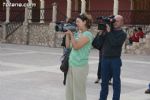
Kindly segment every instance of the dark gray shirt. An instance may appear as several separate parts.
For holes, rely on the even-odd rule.
[[[110,32],[106,32],[105,34],[106,35],[102,37],[106,39],[103,40],[105,40],[102,48],[102,56],[105,57],[120,57],[121,55],[122,47],[125,40],[127,36],[127,34],[122,30],[114,30]]]

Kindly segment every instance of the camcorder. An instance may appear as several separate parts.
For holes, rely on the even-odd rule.
[[[116,16],[108,16],[110,17],[105,16],[101,16],[97,18],[98,26],[98,30],[106,30],[106,24],[108,24],[109,25],[111,30],[113,30],[113,23],[117,22],[116,21],[114,17]]]
[[[75,23],[76,22],[72,22],[66,23],[62,21],[58,22],[56,22],[55,31],[60,32],[67,32],[65,31],[69,30],[73,32],[76,32],[77,31],[77,27]]]

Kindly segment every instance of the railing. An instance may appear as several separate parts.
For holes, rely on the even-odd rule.
[[[11,23],[7,23],[6,26],[6,35],[5,39],[7,40],[9,36],[11,36],[21,25],[22,27],[22,22],[13,22]]]
[[[44,21],[45,22],[51,22],[52,20],[52,8],[46,8],[42,9],[38,8],[30,8],[27,10],[32,11],[32,15],[31,13],[29,13],[28,17],[29,15],[28,20],[32,20],[32,22],[40,22],[40,20],[43,20],[43,19],[40,18],[44,18]],[[65,13],[58,10],[57,11],[57,21],[63,21],[67,18],[65,14],[63,14]]]
[[[150,15],[150,10],[139,10],[135,11],[131,11],[131,15],[132,13],[131,18],[132,19],[131,24],[137,25],[138,24],[144,25],[147,24],[147,25],[150,24],[150,19],[149,21]]]
[[[6,32],[6,36],[5,39],[7,40],[9,36],[11,36],[18,28],[22,26],[24,19],[24,11],[22,10],[14,9],[10,11],[15,11],[11,13],[10,23],[6,23],[6,30],[5,28]]]
[[[28,10],[32,12],[33,13],[29,13],[28,17],[29,15],[28,20],[32,20],[34,22],[41,22],[39,21],[44,19],[44,22],[51,22],[52,20],[52,8],[46,8],[42,9],[38,8],[29,8]],[[42,19],[41,20],[41,18],[42,18]]]
[[[141,25],[150,24],[150,10],[120,10],[119,13],[121,15],[125,18],[124,19],[125,24],[134,25],[140,24]],[[35,20],[39,21],[44,19],[45,23],[46,22],[51,22],[52,20],[52,8],[36,9],[38,8],[31,8],[28,10],[32,11],[32,14],[30,13],[28,13],[32,15],[29,15],[28,15],[30,19],[30,20],[37,21]],[[25,13],[24,9],[18,8],[20,9],[10,9],[10,21],[17,22],[17,21],[20,22],[24,21],[24,11]],[[93,18],[93,22],[96,23],[96,18],[100,16],[108,16],[113,15],[113,10],[88,10],[90,11],[86,11],[91,14]],[[66,14],[63,12],[59,10],[57,10],[57,21],[64,20],[66,19]],[[0,21],[5,21],[6,17],[6,11],[4,10],[0,10]],[[72,11],[72,17],[74,18],[81,13],[79,12],[81,11]],[[17,17],[19,13],[20,14],[18,19],[16,19],[16,15]],[[39,19],[42,18],[43,18],[43,19]]]
[[[120,10],[119,13],[121,15],[125,18],[124,19],[125,24],[130,24],[135,25],[139,24],[137,25],[141,24],[140,25],[150,24],[150,19],[149,21],[150,15],[150,10]],[[90,10],[86,12],[91,14],[93,18],[93,22],[95,23],[97,22],[96,18],[100,16],[108,16],[113,15],[113,10]],[[79,14],[81,13],[78,11],[72,11],[72,14],[73,18]]]

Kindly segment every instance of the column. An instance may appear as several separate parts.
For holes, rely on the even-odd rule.
[[[6,6],[6,21],[4,22],[9,23],[10,21],[10,6]],[[10,4],[10,1],[8,0],[5,1],[7,2],[5,3]]]
[[[55,3],[53,3],[53,8],[52,17],[52,21],[54,24],[57,20],[57,4]]]
[[[24,24],[27,24],[28,22],[28,7],[25,7],[25,13],[24,20]]]
[[[28,22],[31,23],[32,22],[31,18],[32,20],[32,0],[28,0],[28,5],[29,3],[28,10]]]
[[[45,11],[44,6],[44,0],[40,0],[40,23],[44,23],[44,9]]]
[[[71,3],[72,5],[71,1],[72,0],[67,0],[67,18],[71,18]]]
[[[133,0],[130,0],[130,10],[133,10]]]
[[[85,13],[86,9],[86,1],[85,0],[81,0],[81,14],[84,13]]]
[[[51,4],[53,5],[52,20],[52,21],[49,26],[50,30],[49,28],[49,32],[52,36],[52,42],[51,40],[52,44],[51,42],[51,47],[56,47],[56,33],[55,29],[57,18],[57,4],[55,3]]]
[[[113,15],[118,15],[118,12],[119,8],[118,10],[119,5],[119,1],[118,0],[114,0],[114,4],[113,11]]]

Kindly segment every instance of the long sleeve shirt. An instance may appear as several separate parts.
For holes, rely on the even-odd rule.
[[[125,40],[127,36],[127,34],[122,30],[114,30],[110,32],[106,32],[105,35],[106,36],[103,36],[105,39],[102,49],[102,56],[105,57],[120,57],[121,55],[122,47]]]

